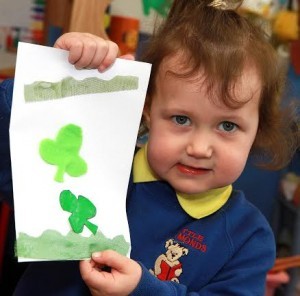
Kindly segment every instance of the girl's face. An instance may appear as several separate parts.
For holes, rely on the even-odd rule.
[[[147,154],[149,165],[157,177],[170,183],[176,191],[187,194],[201,193],[211,189],[219,188],[233,183],[242,173],[257,132],[259,119],[259,101],[261,86],[259,78],[255,69],[249,66],[244,69],[243,74],[234,89],[235,98],[242,102],[247,102],[236,109],[230,108],[216,98],[210,99],[206,91],[204,82],[199,88],[199,83],[177,78],[171,75],[166,75],[166,71],[175,67],[174,61],[170,60],[160,67],[156,83],[156,90],[150,107],[143,112],[149,128],[149,137]]]

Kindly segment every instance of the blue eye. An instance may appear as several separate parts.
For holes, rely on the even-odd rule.
[[[219,127],[220,129],[221,130],[225,132],[233,132],[237,129],[237,125],[234,123],[227,121],[223,121],[225,122],[220,123]]]
[[[191,120],[186,116],[180,115],[174,115],[176,116],[172,116],[172,121],[177,124],[180,125],[187,126],[191,124]]]

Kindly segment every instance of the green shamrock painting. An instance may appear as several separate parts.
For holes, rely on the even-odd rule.
[[[55,139],[45,139],[40,142],[39,152],[41,157],[46,163],[57,166],[57,170],[54,179],[58,182],[63,182],[65,173],[73,177],[78,177],[84,175],[87,171],[87,164],[83,158],[79,154],[81,148],[82,142],[82,130],[79,126],[72,124],[68,124],[60,129]]]
[[[87,198],[83,196],[79,195],[78,198],[69,190],[63,190],[60,195],[60,204],[63,210],[71,213],[69,220],[72,230],[76,233],[81,233],[85,225],[95,236],[97,230],[99,228],[88,220],[92,218],[96,215],[96,208],[92,202]]]

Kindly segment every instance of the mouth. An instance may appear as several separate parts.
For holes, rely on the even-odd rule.
[[[188,175],[194,176],[201,175],[208,173],[210,170],[211,169],[202,168],[198,168],[185,165],[184,165],[180,163],[176,165],[178,170],[182,173]]]

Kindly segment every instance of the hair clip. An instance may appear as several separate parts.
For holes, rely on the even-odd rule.
[[[214,0],[207,6],[213,7],[217,9],[226,10],[228,5],[227,6],[227,2],[223,0]]]
[[[218,9],[223,10],[234,10],[238,8],[242,3],[242,1],[240,0],[221,0],[213,0],[208,6]]]

